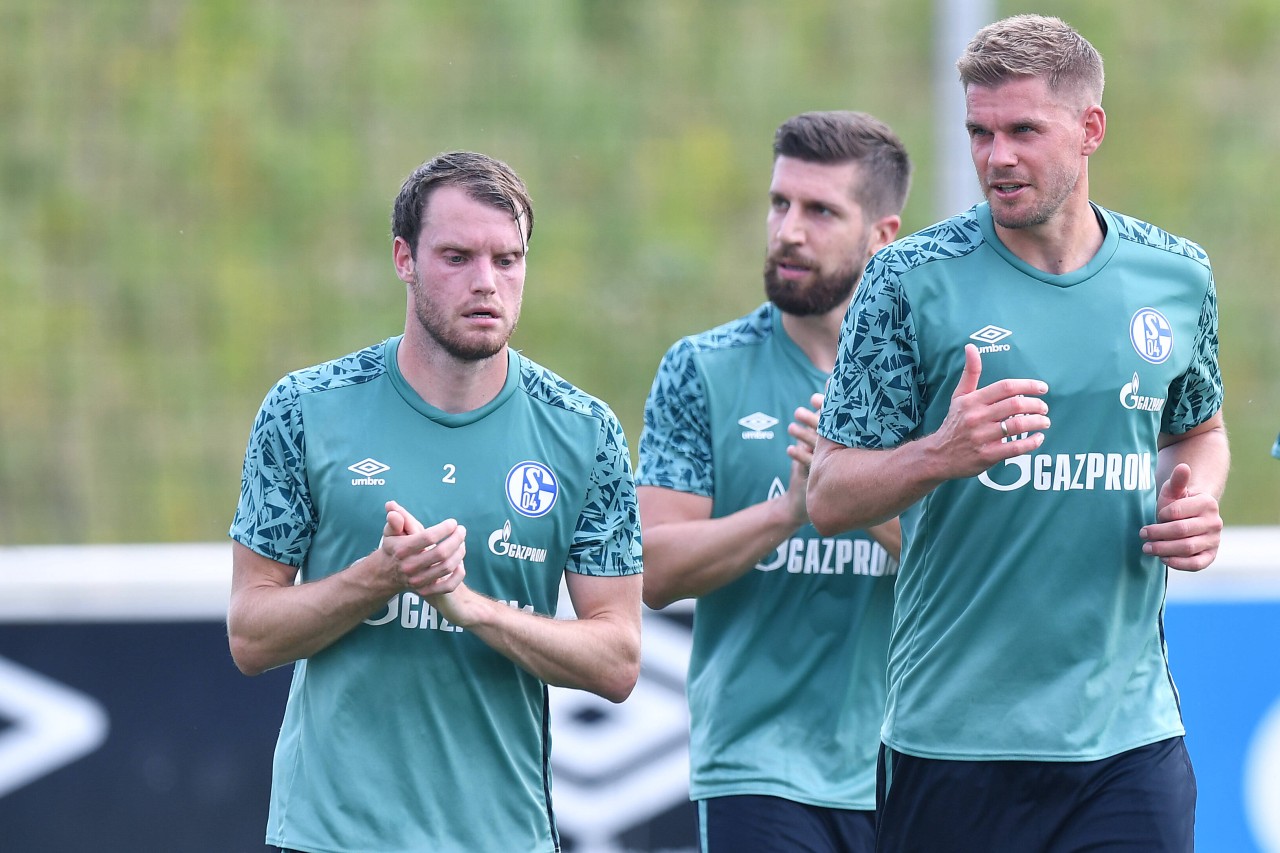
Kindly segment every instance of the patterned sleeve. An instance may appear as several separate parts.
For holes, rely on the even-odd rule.
[[[622,427],[613,412],[601,403],[598,435],[590,483],[567,559],[566,570],[580,574],[603,576],[632,575],[642,571],[639,515],[629,449]]]
[[[1202,305],[1191,361],[1186,371],[1170,385],[1169,398],[1162,420],[1161,431],[1168,434],[1181,434],[1203,423],[1219,411],[1223,403],[1224,391],[1218,361],[1218,322],[1216,292],[1211,271]]]
[[[873,257],[843,323],[835,368],[828,386],[817,432],[825,438],[849,447],[882,448],[895,447],[917,432],[924,420],[924,405],[914,322],[907,299],[899,283],[894,254],[882,251]]]
[[[714,497],[710,426],[702,380],[695,361],[693,344],[686,339],[673,344],[661,361],[645,406],[643,428],[640,441],[638,482],[642,485],[663,487],[707,497]]]
[[[254,422],[244,460],[240,498],[230,530],[230,537],[261,555],[296,568],[302,565],[315,529],[316,521],[305,473],[305,446],[297,388],[292,378],[287,377],[268,393]]]

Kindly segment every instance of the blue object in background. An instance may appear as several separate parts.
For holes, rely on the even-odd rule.
[[[1198,853],[1273,853],[1280,850],[1280,802],[1262,802],[1280,789],[1280,737],[1265,737],[1264,722],[1280,726],[1280,601],[1198,601],[1189,599],[1168,602],[1165,623],[1170,665],[1181,696],[1187,744],[1199,782],[1196,837]],[[1256,767],[1252,790],[1246,785],[1249,767]],[[1260,791],[1258,777],[1273,781]],[[1275,754],[1261,754],[1266,740]]]

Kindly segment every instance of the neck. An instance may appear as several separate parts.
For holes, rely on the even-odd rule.
[[[828,312],[820,315],[800,316],[782,312],[781,316],[783,328],[791,339],[818,369],[828,374],[834,369],[841,326],[851,300],[845,300]]]
[[[509,350],[505,347],[493,356],[480,360],[461,360],[440,349],[438,345],[411,338],[407,329],[397,352],[397,364],[405,380],[424,401],[443,412],[455,414],[473,411],[483,406],[498,396],[505,384],[509,362]]]
[[[1071,205],[1069,211],[1065,206],[1049,221],[1033,227],[1011,229],[995,224],[995,230],[1003,244],[1019,258],[1037,269],[1053,275],[1069,273],[1088,265],[1103,243],[1104,236],[1096,215],[1086,196]]]

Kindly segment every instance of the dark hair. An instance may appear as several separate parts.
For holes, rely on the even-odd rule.
[[[506,163],[476,152],[454,151],[440,154],[416,168],[404,182],[394,202],[392,214],[392,236],[404,239],[409,246],[411,253],[415,253],[425,208],[432,192],[445,185],[462,187],[472,199],[510,213],[514,221],[521,225],[526,244],[531,237],[533,229],[533,207],[527,188],[522,180]]]
[[[804,112],[787,120],[776,130],[773,147],[774,157],[784,156],[822,164],[857,163],[861,165],[861,178],[855,189],[855,199],[871,218],[901,214],[910,186],[912,166],[904,144],[887,124],[866,113],[850,111]]]
[[[1101,103],[1104,84],[1103,60],[1093,45],[1060,18],[1028,14],[1009,17],[988,25],[975,34],[956,64],[962,85],[997,86],[1013,78],[1032,77],[1044,79],[1052,92],[1076,98],[1080,107]]]

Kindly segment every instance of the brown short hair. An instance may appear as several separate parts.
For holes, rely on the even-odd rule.
[[[789,119],[775,131],[773,151],[775,157],[784,156],[822,164],[858,163],[863,167],[854,198],[871,218],[900,214],[905,203],[910,184],[912,165],[904,145],[888,125],[867,113],[848,111],[805,112]]]
[[[465,151],[454,151],[440,154],[419,166],[404,182],[394,202],[392,214],[392,236],[404,239],[414,254],[421,228],[423,212],[432,192],[440,187],[455,186],[463,188],[472,199],[510,213],[514,221],[521,225],[526,244],[531,237],[533,229],[533,207],[527,188],[519,176],[505,163],[483,154]]]
[[[960,80],[966,90],[970,85],[997,86],[1019,76],[1043,78],[1051,91],[1079,98],[1081,107],[1101,103],[1104,84],[1103,60],[1097,50],[1073,28],[1059,18],[1022,13],[987,25],[976,33],[957,62]]]

